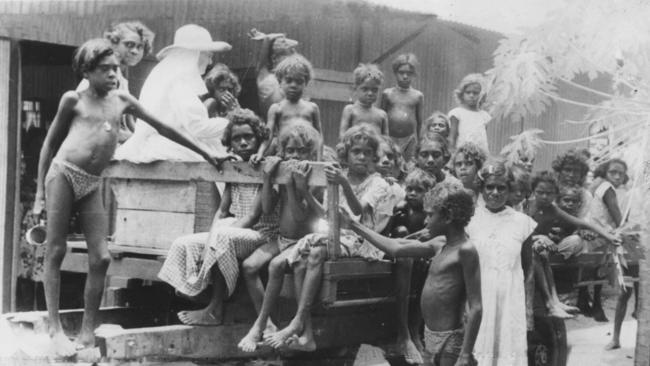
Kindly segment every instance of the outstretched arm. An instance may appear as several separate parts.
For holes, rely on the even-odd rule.
[[[593,224],[587,221],[573,216],[567,213],[559,207],[554,206],[558,216],[563,220],[574,226],[590,230],[604,237],[608,240],[612,242],[618,241],[616,237],[610,233],[604,228],[602,226]]]
[[[480,325],[482,317],[481,280],[478,254],[475,248],[467,242],[459,249],[459,257],[462,268],[465,285],[468,308],[467,319],[465,326],[464,339],[460,355],[456,365],[471,365],[472,353]]]

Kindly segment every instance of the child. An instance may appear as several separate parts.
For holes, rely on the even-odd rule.
[[[379,89],[384,80],[383,74],[375,64],[360,64],[353,72],[356,101],[354,104],[350,104],[344,107],[342,114],[340,125],[339,138],[351,127],[361,123],[366,123],[375,128],[377,133],[381,135],[388,135],[388,117],[385,111],[374,106],[378,95]]]
[[[578,186],[582,187],[585,183],[589,169],[586,155],[576,149],[571,149],[565,153],[556,157],[552,163],[552,168],[557,176],[559,186]],[[579,209],[577,217],[582,218],[586,218],[588,214],[591,205],[592,195],[587,189],[581,188],[581,205]]]
[[[310,232],[321,209],[317,204],[306,184],[310,170],[310,165],[299,163],[293,165],[291,181],[280,187],[279,201],[275,203],[272,197],[272,180],[276,173],[281,159],[275,158],[268,157],[264,167],[263,202],[265,212],[271,210],[273,206],[279,205],[280,218],[279,236],[273,244],[275,247],[269,256],[265,257],[266,262],[258,261],[257,269],[270,260],[269,269],[269,280],[263,295],[256,299],[260,304],[256,321],[245,337],[239,342],[238,347],[246,352],[253,352],[261,340],[264,332],[268,334],[277,331],[274,325],[268,322],[269,317],[281,290],[284,274],[288,265],[287,258],[293,252],[289,249],[300,239]],[[320,148],[321,139],[319,134],[308,121],[294,119],[281,131],[279,137],[280,153],[283,160],[298,162],[315,159]],[[249,266],[248,259],[243,266]],[[261,282],[258,285],[261,290]]]
[[[439,134],[434,133],[426,137],[422,137],[416,147],[415,154],[416,154],[415,165],[426,172],[435,179],[438,184],[444,181],[456,182],[460,183],[460,181],[442,169],[449,162],[451,155],[448,146],[447,140]]]
[[[351,211],[354,216],[361,217],[361,222],[375,230],[383,229],[374,226],[377,212],[393,209],[385,205],[389,185],[374,170],[379,144],[379,138],[372,128],[360,124],[349,129],[342,140],[337,146],[338,159],[348,168],[346,173],[335,164],[327,166],[325,171],[328,181],[340,185],[340,207]],[[311,322],[311,307],[316,296],[322,274],[323,263],[327,257],[326,244],[327,236],[323,234],[308,234],[286,253],[285,262],[292,266],[296,282],[296,297],[298,301],[298,308],[295,316],[287,327],[277,332],[264,335],[266,343],[276,348],[284,346],[297,350],[312,351],[316,348]],[[350,231],[342,230],[340,241],[343,256],[360,256],[372,259],[379,259],[383,257],[383,252],[361,241]],[[253,340],[258,339],[268,317],[267,313],[265,319],[260,316],[245,339],[249,337]],[[324,209],[317,203],[306,187],[306,181],[296,182],[296,186],[302,186],[301,190],[314,209],[324,213]],[[264,302],[272,306],[279,294],[279,288],[274,292],[270,291],[271,286],[267,285]],[[277,279],[281,284],[283,274],[282,270]],[[254,343],[251,341],[249,350],[254,350]],[[275,263],[282,264],[274,260],[271,264],[271,269]],[[308,251],[306,258],[301,254]]]
[[[241,92],[241,88],[238,77],[224,64],[218,63],[212,68],[204,78],[205,85],[208,91],[202,98],[210,118],[219,117],[226,117],[229,112],[239,108],[239,104],[237,98]]]
[[[405,160],[410,161],[414,157],[416,145],[422,136],[419,135],[422,125],[423,94],[419,91],[411,87],[412,80],[416,73],[418,62],[414,54],[408,53],[397,56],[392,65],[392,69],[395,75],[397,82],[397,86],[383,90],[381,101],[381,109],[385,110],[388,116],[388,130],[391,137],[400,147]]]
[[[405,178],[406,201],[397,205],[392,219],[384,232],[388,237],[403,237],[417,232],[421,230],[425,227],[425,219],[426,215],[423,210],[423,202],[425,194],[436,185],[436,180],[424,171],[418,168],[414,168]]]
[[[275,74],[284,93],[284,99],[279,102],[275,103],[269,108],[267,123],[273,137],[287,125],[289,121],[295,118],[303,119],[312,124],[313,128],[322,134],[319,108],[315,103],[302,99],[304,89],[312,78],[313,72],[310,62],[301,55],[296,54],[286,58],[278,64],[275,70]],[[271,140],[266,140],[260,147],[256,155],[251,158],[251,162],[255,164],[259,163],[272,142]],[[318,160],[320,160],[321,153],[319,151]]]
[[[133,67],[140,63],[142,59],[153,51],[153,42],[156,35],[145,25],[139,21],[128,21],[113,25],[110,31],[105,32],[104,37],[110,41],[120,65],[117,72],[117,89],[129,92],[128,80],[123,76],[128,67]],[[119,142],[121,143],[127,140],[131,135],[134,130],[135,119],[129,115],[125,115],[120,126]],[[78,86],[76,91],[80,92],[87,89],[89,85],[88,80],[83,79]]]
[[[426,121],[425,119],[420,136],[426,136],[431,133],[437,133],[447,139],[450,133],[450,124],[449,120],[445,114],[439,111],[435,111]]]
[[[619,159],[612,159],[598,166],[594,172],[594,177],[595,181],[590,190],[594,197],[589,210],[589,218],[594,222],[610,230],[612,230],[620,226],[623,219],[617,196],[617,190],[628,182],[627,170],[627,164],[623,161]]]
[[[479,190],[479,184],[477,175],[483,164],[487,158],[486,153],[474,143],[468,142],[459,147],[454,153],[451,160],[452,172],[455,177],[459,179],[465,188],[475,193],[475,197],[477,197]]]
[[[266,215],[262,213],[261,184],[227,183],[209,232],[191,234],[176,239],[170,248],[158,277],[173,286],[180,294],[192,298],[198,295],[207,287],[208,283],[212,282],[212,293],[208,305],[203,309],[192,311],[182,311],[178,313],[179,320],[185,324],[200,325],[220,325],[223,319],[223,302],[234,292],[239,274],[239,261],[246,258],[259,248],[268,246],[267,242],[277,235],[277,212]],[[259,146],[268,136],[269,132],[256,115],[248,109],[239,109],[229,114],[229,121],[222,138],[222,143],[231,152],[238,156],[244,161],[248,161]],[[256,271],[247,271],[244,265],[244,271],[246,278],[258,276]],[[253,289],[249,287],[250,297],[255,298]]]
[[[433,365],[471,365],[476,364],[472,352],[482,318],[481,277],[478,252],[464,230],[474,212],[472,194],[459,185],[445,182],[437,185],[426,194],[424,205],[427,217],[427,227],[431,237],[445,236],[445,243],[441,247],[437,238],[424,243],[415,241],[401,242],[384,237],[350,219],[344,210],[341,214],[343,220],[351,226],[352,230],[392,257],[432,258],[428,273],[421,297],[421,308],[425,323],[425,348]]]
[[[450,148],[454,150],[466,142],[473,142],[489,154],[488,142],[486,128],[486,124],[490,121],[491,117],[488,113],[480,109],[484,100],[485,94],[483,88],[483,77],[479,74],[470,74],[463,78],[459,86],[455,91],[456,98],[460,106],[449,111],[449,118],[451,123],[450,134]]]
[[[527,212],[529,205],[529,197],[532,192],[530,185],[531,177],[529,173],[523,169],[515,165],[511,165],[511,169],[514,179],[512,187],[509,195],[507,205],[519,212]]]
[[[278,80],[274,72],[277,65],[288,56],[296,53],[297,41],[288,38],[283,34],[279,33],[265,34],[254,28],[249,32],[249,36],[254,40],[262,41],[260,56],[257,67],[257,78],[256,78],[260,109],[259,114],[264,117],[268,116],[268,111],[271,105],[281,101],[284,96]]]
[[[54,350],[61,356],[69,356],[75,353],[75,346],[63,333],[59,316],[60,266],[65,255],[68,220],[73,209],[79,210],[89,254],[89,270],[84,297],[85,308],[79,340],[83,346],[93,345],[95,321],[103,291],[105,276],[110,259],[105,239],[107,235],[107,220],[99,187],[101,180],[100,175],[111,159],[116,147],[120,122],[123,114],[128,113],[148,123],[165,136],[193,150],[218,167],[226,157],[217,157],[181,132],[173,129],[142,108],[138,101],[126,92],[116,89],[119,64],[111,44],[107,39],[93,39],[85,43],[76,51],[73,61],[73,68],[89,81],[89,88],[81,92],[69,91],[62,96],[57,113],[41,149],[34,213],[38,215],[42,211],[47,192],[47,207],[48,217],[47,228],[48,248],[45,268],[46,274],[45,289],[49,320],[49,330]],[[52,160],[52,154],[58,146],[58,151]]]
[[[553,237],[554,233],[558,232],[558,228],[565,232],[574,232],[578,227],[594,231],[610,242],[618,242],[618,239],[603,228],[576,217],[572,216],[554,204],[555,199],[559,191],[556,180],[550,172],[544,171],[539,173],[533,178],[531,186],[534,194],[534,199],[529,208],[528,214],[538,223],[534,233],[534,248],[536,253],[542,255],[535,255],[535,279],[539,284],[545,299],[547,308],[551,316],[563,318],[571,317],[568,311],[578,310],[561,303],[558,298],[553,279],[553,274],[545,254],[549,248],[553,248],[554,244],[549,235]],[[571,253],[578,253],[583,250],[567,247],[567,243],[562,243],[562,251],[567,258]]]

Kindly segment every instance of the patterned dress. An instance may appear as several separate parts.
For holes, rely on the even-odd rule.
[[[214,224],[217,228],[213,231],[212,242],[208,243],[209,233],[198,233],[181,237],[175,240],[159,273],[158,277],[186,295],[195,296],[205,289],[211,280],[210,274],[212,267],[216,264],[223,275],[228,289],[228,296],[232,295],[236,285],[239,273],[239,261],[248,257],[251,253],[277,235],[278,231],[278,214],[277,209],[270,215],[261,215],[257,223],[251,228],[236,228],[230,226],[237,220],[245,216],[253,209],[255,197],[262,186],[257,184],[231,184],[231,196],[232,200],[230,211],[235,217],[220,220]],[[210,245],[207,257],[203,258],[205,245]]]
[[[526,299],[524,285],[524,278],[521,260],[522,245],[534,230],[537,225],[533,219],[508,207],[498,213],[493,213],[483,206],[478,206],[467,230],[478,251],[481,271],[481,286],[483,314],[474,349],[474,354],[480,366],[528,366],[527,353],[527,338]]]

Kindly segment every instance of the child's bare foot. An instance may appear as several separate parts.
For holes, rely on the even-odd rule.
[[[620,348],[621,346],[619,341],[612,340],[603,348],[606,350],[612,350]]]
[[[257,348],[258,344],[262,341],[262,332],[260,328],[257,324],[254,324],[247,334],[246,334],[238,344],[238,348],[245,352],[254,352]]]
[[[412,364],[418,364],[425,363],[420,352],[414,343],[411,339],[405,339],[403,340],[399,340],[397,345],[400,352],[404,357],[407,363]]]
[[[580,312],[580,310],[578,307],[569,305],[561,302],[558,302],[557,305],[563,310],[568,313],[574,314]]]
[[[222,319],[222,315],[220,312],[210,308],[207,308],[194,311],[181,311],[177,314],[180,321],[185,324],[192,325],[201,325],[214,326],[221,325],[223,321]]]
[[[95,346],[95,337],[94,332],[91,331],[90,333],[82,331],[79,335],[77,339],[77,343],[83,346],[83,348],[91,348]]]
[[[310,331],[310,336],[304,334],[308,332],[304,332],[301,336],[294,335],[288,338],[285,343],[287,348],[291,350],[305,352],[312,352],[316,350],[316,344]]]
[[[52,335],[51,334],[50,353],[56,358],[68,358],[74,356],[78,350],[84,348],[81,345],[72,341],[62,332],[58,332]]]
[[[549,316],[558,318],[563,319],[569,319],[574,317],[574,315],[568,313],[558,306],[554,305],[553,305],[549,307]]]
[[[268,320],[267,323],[267,325],[263,331],[263,335],[274,333],[278,331],[278,327],[270,320]]]
[[[301,326],[299,326],[292,321],[288,326],[281,330],[273,333],[265,334],[264,339],[265,343],[275,348],[279,348],[285,345],[288,338],[294,335],[298,335],[302,331]]]

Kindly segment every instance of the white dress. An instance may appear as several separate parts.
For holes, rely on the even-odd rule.
[[[492,213],[483,206],[477,206],[475,214],[467,228],[467,232],[477,248],[481,270],[482,318],[474,349],[474,354],[480,366],[527,366],[527,331],[524,278],[521,260],[522,245],[534,230],[537,224],[533,219],[508,207],[497,213]]]
[[[487,139],[486,125],[491,120],[491,116],[487,112],[482,110],[474,111],[461,107],[453,108],[449,113],[449,118],[454,117],[459,120],[458,127],[458,136],[456,144],[456,147],[460,147],[467,142],[471,142],[481,147],[489,156],[488,137]]]

